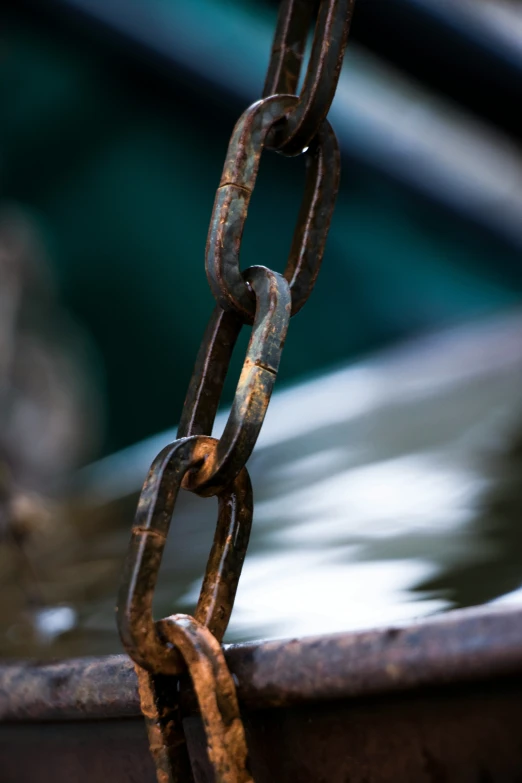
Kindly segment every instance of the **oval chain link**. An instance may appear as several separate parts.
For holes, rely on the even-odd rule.
[[[187,472],[201,463],[205,456],[217,449],[218,441],[210,437],[196,436],[175,441],[163,449],[153,462],[141,492],[124,569],[118,600],[117,620],[120,636],[127,652],[138,665],[156,674],[174,675],[184,671],[184,667],[175,649],[165,642],[153,617],[153,598],[165,544],[181,483]],[[218,493],[218,518],[214,540],[207,566],[195,614],[195,618],[209,629],[220,642],[229,620],[250,534],[253,506],[251,485],[247,470],[243,468],[235,480],[226,488]]]
[[[254,783],[247,767],[247,747],[244,729],[240,714],[234,682],[230,673],[220,644],[207,628],[190,616],[177,614],[160,621],[161,634],[168,642],[179,650],[187,666],[195,692],[206,736],[208,757],[213,769],[216,783]]]
[[[256,313],[247,352],[228,419],[216,449],[205,455],[200,467],[187,473],[182,486],[203,495],[214,494],[233,480],[245,464],[253,449],[262,426],[277,374],[290,318],[290,292],[288,284],[282,276],[264,267],[250,267],[243,276],[255,295]],[[211,432],[232,351],[242,324],[237,317],[227,317],[218,304],[212,316],[199,352],[185,402],[178,437],[195,434],[202,430]]]
[[[206,247],[206,267],[208,281],[214,296],[223,309],[234,309],[247,322],[252,320],[255,309],[255,303],[241,272],[239,262],[239,251],[250,200],[257,176],[262,152],[267,135],[276,120],[284,116],[290,106],[295,106],[298,99],[294,96],[275,95],[255,103],[245,111],[235,126],[230,142],[220,184],[216,194]],[[288,280],[292,293],[292,315],[296,314],[307,300],[315,283],[320,267],[340,181],[340,157],[337,141],[329,122],[325,119],[306,153],[307,172],[304,193],[284,276]]]

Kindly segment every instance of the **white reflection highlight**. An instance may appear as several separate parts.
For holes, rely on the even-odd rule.
[[[33,618],[34,626],[41,643],[50,643],[57,637],[75,627],[77,619],[77,613],[71,606],[56,606],[54,607],[47,607],[36,611]]]
[[[473,427],[487,425],[502,407],[512,410],[519,400],[518,384],[522,376],[521,313],[515,312],[420,338],[356,364],[284,389],[278,388],[272,398],[251,464],[253,469],[265,448],[330,425],[354,423],[354,440],[345,439],[339,448],[360,454],[372,444],[378,452],[393,419],[389,413],[381,426],[380,420],[371,430],[360,431],[359,419],[364,416],[380,417],[385,406],[398,405],[394,418],[407,434],[412,432],[412,409],[418,410],[425,417],[418,419],[420,449],[430,445],[430,423],[438,428],[441,410],[455,411],[455,399],[458,404],[457,418],[451,425],[457,437],[466,437],[471,423],[464,418],[472,419]],[[88,496],[90,505],[102,505],[139,489],[154,457],[169,442],[176,438],[174,429],[159,434],[86,467],[78,474],[78,491]],[[213,434],[217,438],[222,431],[230,412],[224,411],[217,416]]]
[[[380,624],[408,622],[421,614],[426,614],[447,608],[448,603],[442,600],[423,600],[421,605],[416,602],[409,591],[413,584],[434,574],[436,570],[428,561],[414,560],[375,561],[363,563],[352,560],[358,548],[343,550],[343,560],[331,553],[298,551],[277,553],[272,551],[247,559],[241,579],[227,636],[234,639],[250,639],[259,634],[260,629],[271,638],[342,632]],[[201,582],[195,582],[190,591],[183,597],[182,602],[189,605],[197,600]]]
[[[498,604],[503,605],[522,605],[522,585],[519,588],[506,594],[502,596],[489,603],[496,605]]]
[[[516,313],[418,340],[368,360],[275,392],[257,446],[248,464],[256,499],[252,534],[227,639],[235,640],[340,632],[404,622],[451,607],[456,602],[481,601],[517,586],[517,574],[504,579],[503,558],[513,571],[512,555],[520,542],[488,504],[506,473],[502,456],[520,425],[522,368],[521,315]],[[158,614],[193,610],[201,584],[201,575],[215,522],[215,506],[183,492],[176,508],[175,533],[168,538],[158,590]],[[84,473],[89,496],[98,502],[118,490],[139,488],[152,457],[170,438],[166,433],[101,462]],[[220,413],[217,434],[228,414]],[[507,600],[520,600],[516,590]]]
[[[366,538],[399,535],[418,530],[437,528],[439,532],[452,529],[469,521],[484,483],[477,479],[476,475],[457,466],[445,467],[440,457],[420,454],[354,468],[338,473],[303,489],[258,503],[256,523],[278,518],[283,526],[274,535],[278,542],[289,544],[339,541],[356,533]]]

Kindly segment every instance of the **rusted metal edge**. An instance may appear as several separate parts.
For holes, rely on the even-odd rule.
[[[409,626],[358,633],[226,646],[226,659],[236,682],[240,703],[251,708],[282,706],[310,701],[352,698],[476,680],[481,680],[522,674],[522,609],[518,607],[482,608],[458,611]],[[96,659],[76,659],[53,664],[17,663],[0,666],[0,721],[32,721],[97,719],[140,716],[136,677],[132,664],[126,656],[119,655]]]

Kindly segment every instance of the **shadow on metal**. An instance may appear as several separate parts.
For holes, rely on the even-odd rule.
[[[383,783],[389,781],[519,782],[522,771],[522,631],[520,608],[464,610],[407,627],[306,639],[227,646],[225,658],[236,681],[256,783],[275,782]],[[132,663],[123,655],[99,659],[81,659],[42,666],[29,662],[0,667],[0,766],[4,783],[87,782],[111,779],[112,783],[154,780]],[[202,728],[189,696],[181,697],[185,712],[184,724],[196,781],[208,781]]]

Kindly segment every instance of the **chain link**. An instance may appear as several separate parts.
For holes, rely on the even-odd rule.
[[[188,471],[200,464],[217,449],[219,442],[212,438],[199,435],[178,440],[163,449],[154,461],[146,478],[139,501],[118,599],[117,619],[120,635],[127,651],[136,663],[154,673],[176,675],[184,670],[176,653],[163,639],[153,618],[152,608],[153,598],[164,548],[181,483]],[[196,619],[207,626],[220,642],[228,624],[249,538],[253,512],[252,489],[247,469],[243,468],[234,481],[218,493],[218,522],[195,615]]]
[[[309,63],[298,102],[287,114],[284,120],[275,124],[269,137],[268,145],[286,155],[298,155],[311,143],[328,112],[335,93],[346,46],[354,4],[353,0],[290,0],[283,0],[281,6],[272,49],[271,59],[263,91],[263,97],[277,93],[295,93],[297,89],[307,36],[314,10],[318,7],[316,24]]]
[[[234,682],[227,666],[221,646],[210,630],[190,616],[184,615],[174,615],[162,621],[160,625],[162,634],[169,643],[180,651],[187,666],[194,688],[206,735],[208,756],[214,772],[216,783],[254,783],[247,767],[247,748],[245,734],[240,715]]]
[[[247,322],[252,320],[255,304],[239,265],[239,254],[243,230],[265,140],[275,121],[284,117],[289,107],[298,105],[298,98],[294,96],[275,95],[255,103],[244,112],[235,127],[230,142],[220,184],[216,194],[206,247],[206,267],[209,284],[218,303],[225,309],[233,309]],[[286,269],[284,274],[292,290],[292,315],[298,312],[308,298],[318,275],[337,194],[340,175],[340,158],[336,137],[327,120],[323,120],[318,131],[306,152],[307,172],[304,193]]]
[[[338,81],[354,0],[282,0],[263,97],[244,112],[233,131],[211,218],[206,251],[206,274],[217,303],[204,336],[186,398],[176,441],[162,450],[151,466],[140,497],[118,600],[118,626],[123,645],[136,664],[141,702],[159,783],[190,783],[193,779],[184,738],[177,690],[181,674],[190,673],[207,737],[207,748],[216,783],[253,783],[247,764],[247,748],[235,691],[220,645],[228,624],[249,538],[253,512],[251,483],[245,465],[259,435],[276,378],[289,320],[307,301],[319,271],[339,185],[340,159],[336,138],[326,117]],[[284,276],[264,267],[251,267],[242,272],[238,263],[242,234],[264,146],[287,155],[306,154],[307,173],[304,194]],[[154,621],[152,607],[157,578],[175,504],[181,486],[204,496],[217,495],[219,507],[217,526],[194,619],[181,614]],[[220,440],[210,437],[232,353],[241,327],[252,323],[252,333],[228,420]],[[296,93],[308,32],[315,12],[317,17],[310,58],[300,97]]]
[[[216,449],[207,455],[199,470],[188,472],[183,486],[204,495],[211,495],[232,481],[244,465],[253,449],[263,422],[277,374],[290,316],[290,292],[288,284],[282,276],[264,267],[250,267],[244,274],[244,280],[256,297],[256,312],[249,345],[228,419]],[[192,434],[191,427],[198,427],[199,416],[204,417],[206,427],[214,422],[209,420],[208,407],[216,411],[233,345],[241,327],[241,321],[223,318],[221,309],[217,306],[200,349],[184,406],[184,412],[177,437]],[[223,345],[227,354],[223,357]]]

